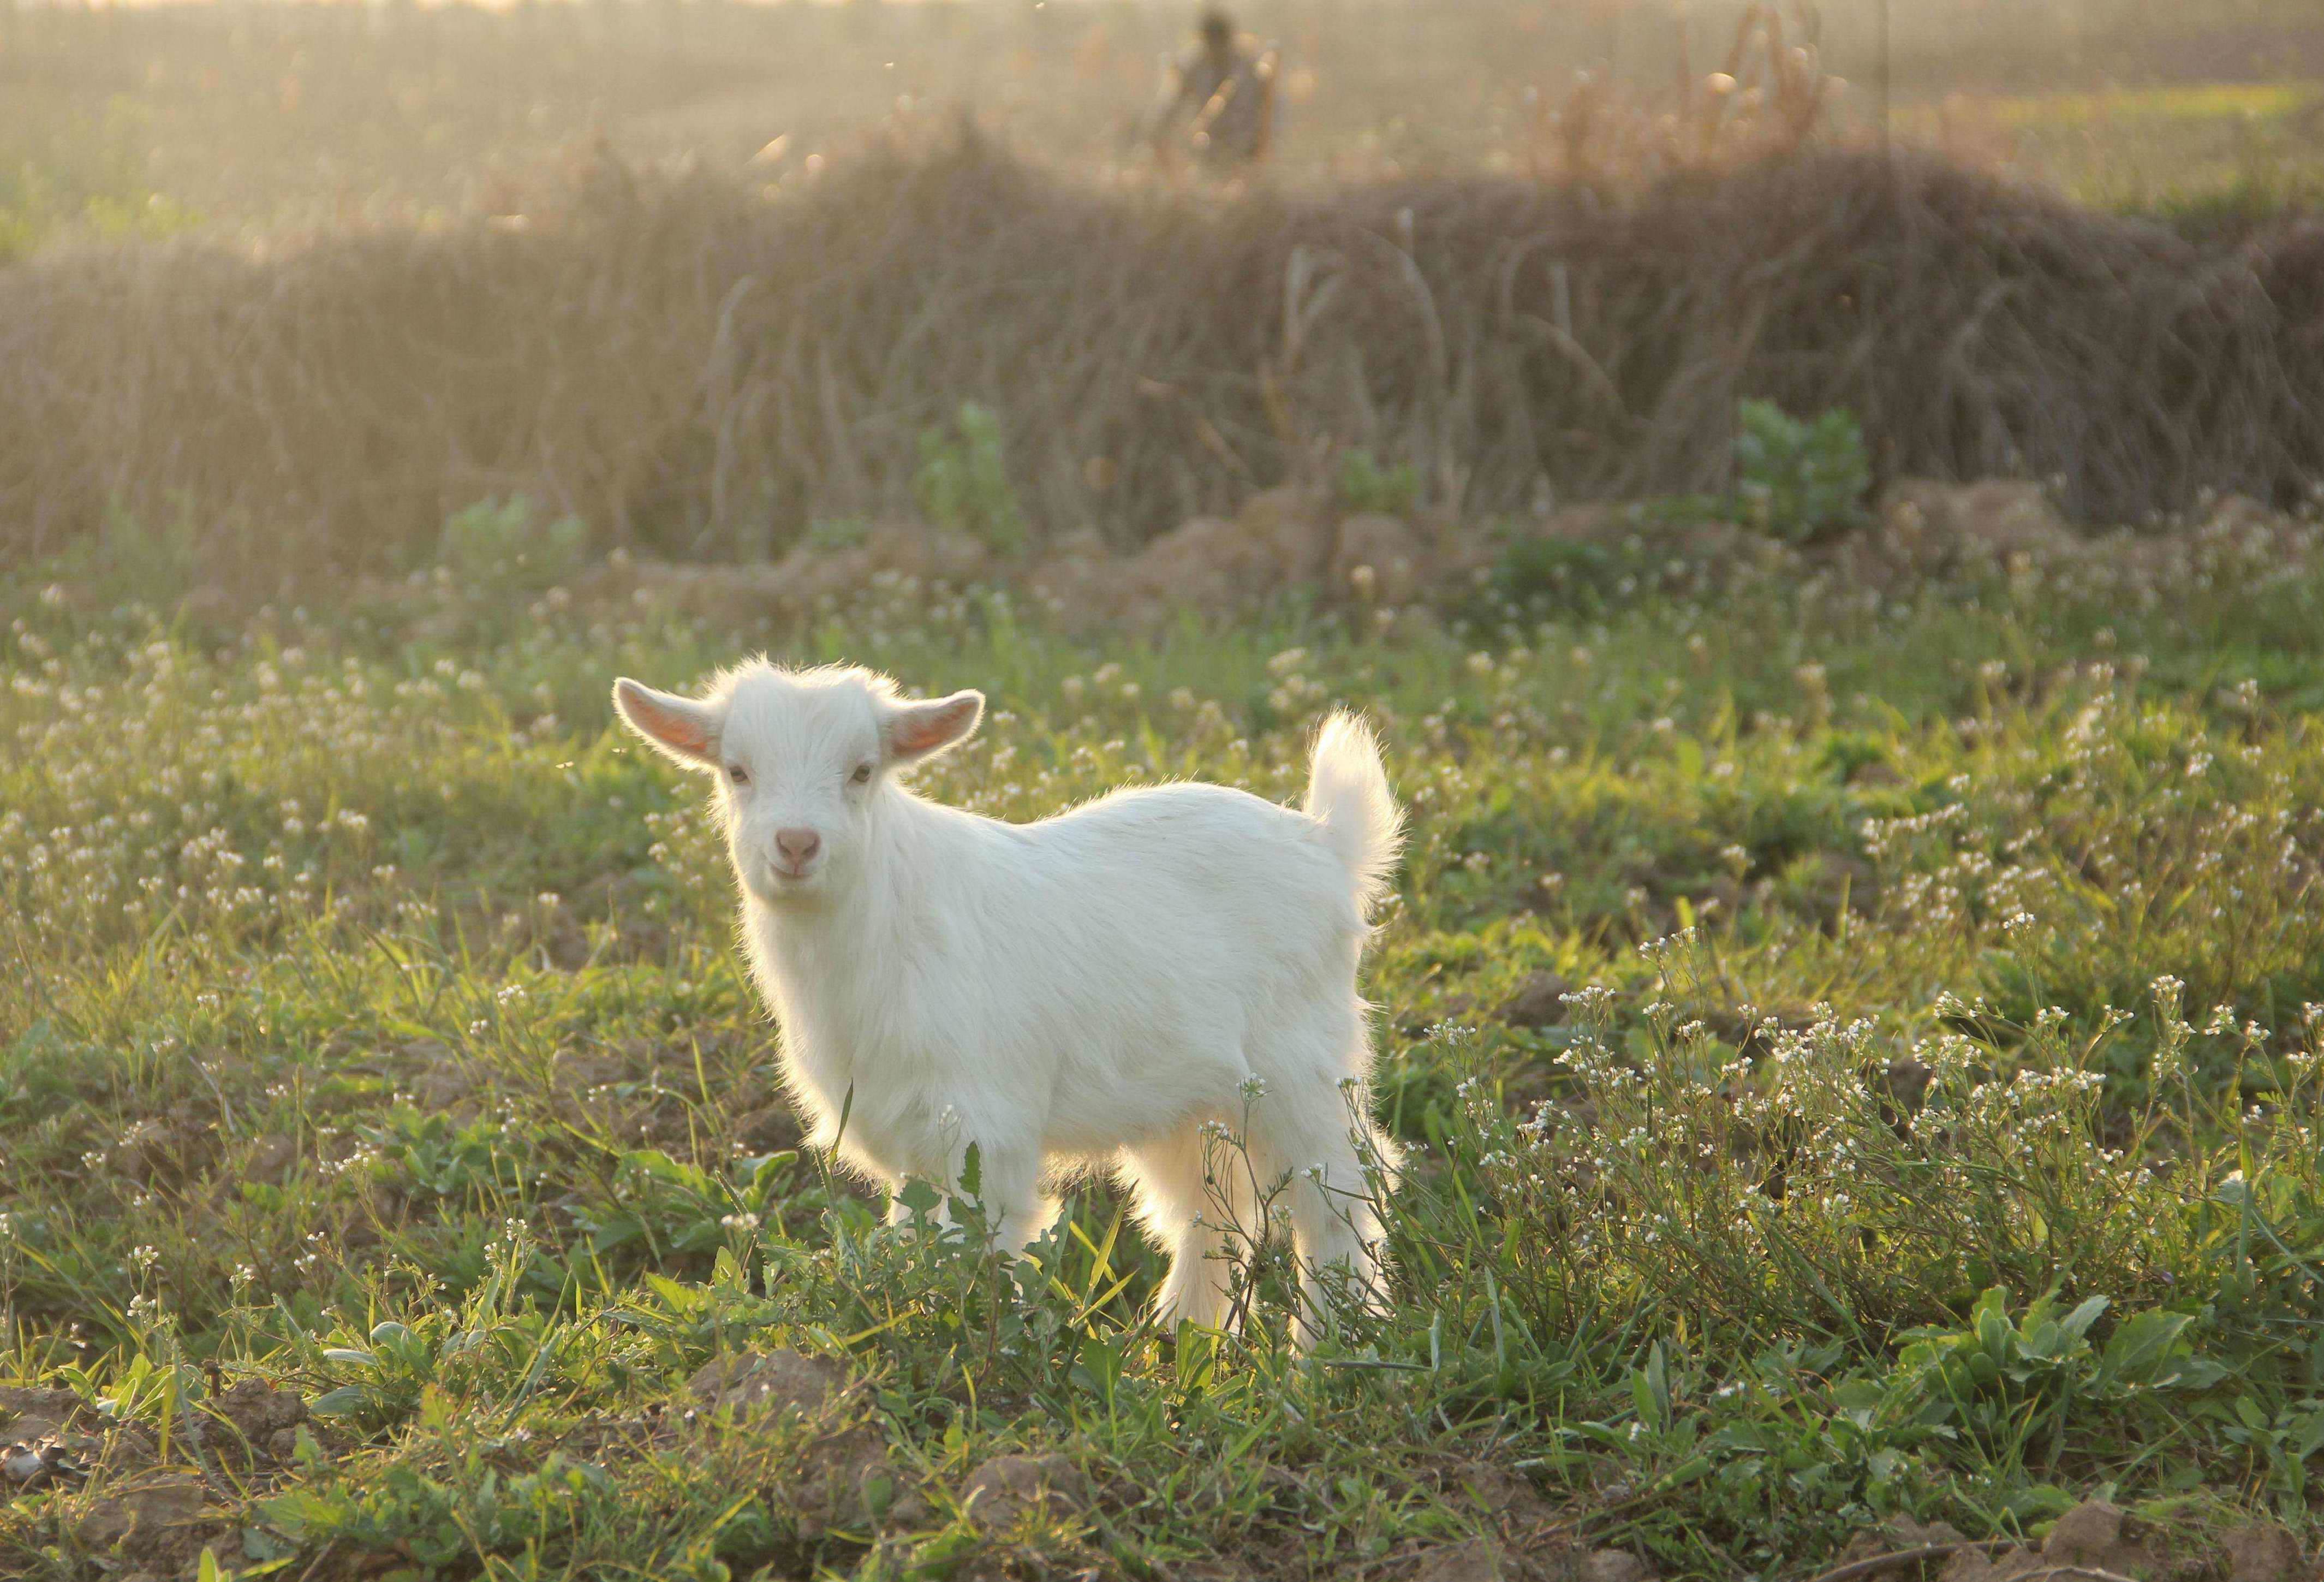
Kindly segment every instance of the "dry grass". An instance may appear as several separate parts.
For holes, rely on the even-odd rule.
[[[1093,525],[1129,543],[1307,470],[1335,446],[1417,468],[1425,505],[1493,514],[1564,497],[1688,491],[1720,484],[1738,397],[1856,412],[1884,473],[2046,478],[2078,515],[2134,522],[2218,489],[2286,503],[2324,468],[2324,231],[2312,227],[2211,249],[1923,160],[1816,150],[1674,176],[1627,200],[1585,176],[1543,181],[1482,176],[1359,183],[1307,196],[1175,194],[1094,186],[1029,163],[967,132],[888,142],[767,193],[711,175],[646,177],[602,154],[579,162],[524,219],[329,236],[270,258],[195,243],[52,254],[0,277],[0,541],[12,553],[52,551],[120,513],[151,526],[184,519],[221,545],[235,525],[260,564],[395,563],[457,506],[486,494],[530,494],[621,540],[690,555],[766,554],[809,521],[908,513],[921,433],[975,400],[1000,414],[1017,500],[1039,533]]]
[[[1491,6],[1450,18],[1285,3],[1250,14],[1288,47],[1289,132],[1280,163],[1252,190],[1170,187],[1123,160],[1121,132],[1175,22],[1116,4],[1045,21],[958,7],[346,14],[290,6],[220,27],[200,16],[22,15],[0,29],[0,76],[19,90],[0,123],[113,93],[107,125],[152,128],[160,187],[212,217],[169,246],[51,246],[0,277],[0,550],[51,552],[115,520],[169,531],[254,577],[408,564],[452,512],[484,495],[530,495],[615,541],[680,555],[764,559],[808,529],[917,514],[922,437],[973,401],[999,414],[1009,466],[1004,515],[1053,539],[1092,527],[1126,547],[1280,481],[1312,482],[1346,449],[1416,475],[1423,505],[1486,516],[1565,499],[1719,486],[1739,396],[1858,413],[1883,473],[2042,477],[2081,516],[2136,522],[2228,489],[2286,504],[2318,473],[2324,232],[2289,226],[2196,245],[1927,161],[1864,153],[1866,5],[1780,20],[1769,6],[1714,7],[1690,32],[1604,5],[1552,15]],[[1931,73],[1941,43],[1914,14],[1897,19],[1895,88]],[[1974,76],[1969,44],[2024,22],[2010,2],[1980,12],[1943,69]],[[925,105],[955,90],[992,109],[984,134],[959,134]],[[184,214],[108,199],[114,231]],[[595,122],[605,134],[545,171],[540,151]],[[849,154],[841,127],[884,115],[888,134]],[[684,170],[641,154],[700,152]],[[1566,88],[1574,62],[1612,62]]]

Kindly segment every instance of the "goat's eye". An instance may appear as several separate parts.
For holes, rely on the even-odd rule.
[[[748,771],[741,765],[731,765],[728,772],[732,782],[739,787],[750,784],[750,775]]]
[[[872,765],[867,762],[855,766],[851,778],[853,783],[859,785],[867,783],[872,776]]]

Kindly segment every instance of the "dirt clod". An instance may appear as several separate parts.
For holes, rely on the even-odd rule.
[[[1654,1573],[1645,1561],[1628,1551],[1605,1549],[1591,1551],[1583,1557],[1580,1568],[1580,1582],[1653,1582]]]
[[[1425,1551],[1417,1568],[1411,1575],[1411,1582],[1516,1582],[1533,1574],[1531,1569],[1495,1540],[1481,1537]]]
[[[88,1550],[117,1552],[141,1559],[162,1559],[179,1546],[175,1540],[198,1519],[205,1501],[205,1490],[196,1478],[177,1475],[158,1475],[114,1487],[106,1496],[97,1500],[74,1526],[74,1538]]]
[[[220,1455],[236,1463],[261,1456],[282,1462],[295,1454],[298,1427],[308,1420],[307,1403],[297,1391],[277,1388],[260,1379],[242,1379],[208,1401],[208,1410],[226,1425],[208,1436]]]
[[[1086,1500],[1086,1484],[1079,1470],[1063,1456],[1004,1455],[987,1461],[972,1475],[961,1492],[962,1503],[973,1518],[988,1529],[1003,1530],[1014,1527],[1028,1513],[1038,1511],[1057,1519],[1072,1516]]]
[[[1973,1549],[1955,1551],[1939,1574],[1939,1582],[2011,1582],[2043,1568],[2043,1558],[2022,1547],[2012,1546],[1994,1554]]]
[[[2158,1536],[2152,1524],[2104,1500],[2085,1501],[2057,1519],[2042,1547],[2043,1559],[2051,1566],[2087,1566],[2137,1577],[2159,1577],[2168,1564],[2168,1558],[2153,1541]]]
[[[1900,478],[1890,485],[1881,500],[1880,519],[1895,551],[1909,563],[1932,568],[1979,557],[2006,566],[2019,556],[2049,560],[2071,553],[2080,541],[2037,483],[1997,478],[1962,486],[1920,478]]]
[[[1961,1541],[1962,1534],[1950,1523],[1941,1521],[1925,1524],[1901,1514],[1876,1526],[1860,1530],[1833,1560],[1835,1566],[1858,1564],[1888,1555],[1901,1554],[1930,1546]],[[1917,1562],[1898,1561],[1895,1567],[1878,1568],[1868,1575],[1877,1577],[1918,1575]]]
[[[835,1528],[872,1528],[884,1531],[908,1530],[927,1525],[935,1513],[913,1476],[892,1461],[885,1438],[872,1427],[860,1424],[812,1439],[800,1451],[801,1474],[791,1495],[802,1538],[815,1542]]]
[[[1194,518],[1157,538],[1123,565],[1120,581],[1124,617],[1149,627],[1178,608],[1232,612],[1264,599],[1279,587],[1279,570],[1274,546],[1253,539],[1238,521],[1205,516]]]
[[[1291,484],[1260,491],[1249,498],[1236,513],[1236,524],[1251,542],[1266,547],[1273,559],[1276,579],[1295,584],[1317,582],[1326,574],[1334,542],[1330,499],[1321,491]]]
[[[1361,513],[1347,517],[1340,525],[1331,570],[1329,595],[1334,599],[1351,599],[1360,604],[1397,606],[1410,603],[1427,588],[1434,567],[1429,545],[1420,532],[1400,518],[1379,513]]]
[[[1552,1509],[1527,1477],[1489,1462],[1480,1462],[1462,1469],[1452,1482],[1470,1497],[1478,1509],[1513,1526],[1525,1526],[1547,1519]]]
[[[58,1419],[34,1414],[28,1414],[12,1420],[8,1430],[14,1438],[22,1442],[36,1444],[55,1439],[63,1431],[63,1425]]]
[[[67,1423],[84,1406],[79,1397],[69,1390],[60,1388],[0,1387],[0,1423],[20,1436],[32,1437],[30,1431],[15,1420],[30,1418],[55,1424]]]
[[[704,1409],[728,1411],[737,1416],[763,1414],[779,1415],[787,1411],[810,1415],[845,1388],[845,1374],[838,1364],[785,1348],[768,1353],[748,1353],[715,1359],[696,1372],[688,1382],[687,1391]]]
[[[2324,1573],[2324,1568],[2303,1553],[2298,1540],[2282,1524],[2260,1521],[2228,1531],[2222,1540],[2228,1568],[2228,1582],[2312,1582]]]

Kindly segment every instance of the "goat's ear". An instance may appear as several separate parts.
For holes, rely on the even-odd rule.
[[[651,689],[625,677],[616,680],[612,693],[616,711],[626,725],[650,746],[687,767],[705,770],[716,768],[721,719],[715,706]]]
[[[885,724],[885,742],[890,763],[910,765],[946,751],[969,736],[979,724],[984,705],[982,693],[965,689],[941,699],[898,704],[890,708]]]

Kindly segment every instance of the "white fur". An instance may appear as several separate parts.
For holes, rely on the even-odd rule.
[[[1317,737],[1304,812],[1219,785],[1187,783],[1119,791],[1049,820],[1014,826],[925,800],[901,783],[897,771],[966,738],[982,711],[979,694],[907,704],[886,679],[855,668],[788,671],[759,660],[727,671],[696,701],[618,681],[615,705],[638,734],[680,762],[717,774],[752,967],[783,1029],[783,1070],[817,1143],[891,1189],[910,1178],[956,1189],[968,1145],[976,1145],[989,1219],[1004,1245],[1027,1245],[1056,1217],[1043,1181],[1085,1165],[1110,1168],[1135,1190],[1139,1217],[1173,1259],[1157,1306],[1165,1321],[1229,1322],[1229,1258],[1246,1249],[1260,1199],[1281,1180],[1311,1303],[1320,1266],[1342,1263],[1360,1291],[1377,1291],[1380,1227],[1365,1184],[1364,1154],[1392,1170],[1393,1148],[1368,1121],[1369,1033],[1355,979],[1370,909],[1383,891],[1400,847],[1399,819],[1370,733],[1352,716],[1333,716]],[[811,830],[820,847],[803,874],[774,839],[780,829],[795,853]],[[1232,1130],[1249,1157],[1222,1148],[1205,1122]]]

